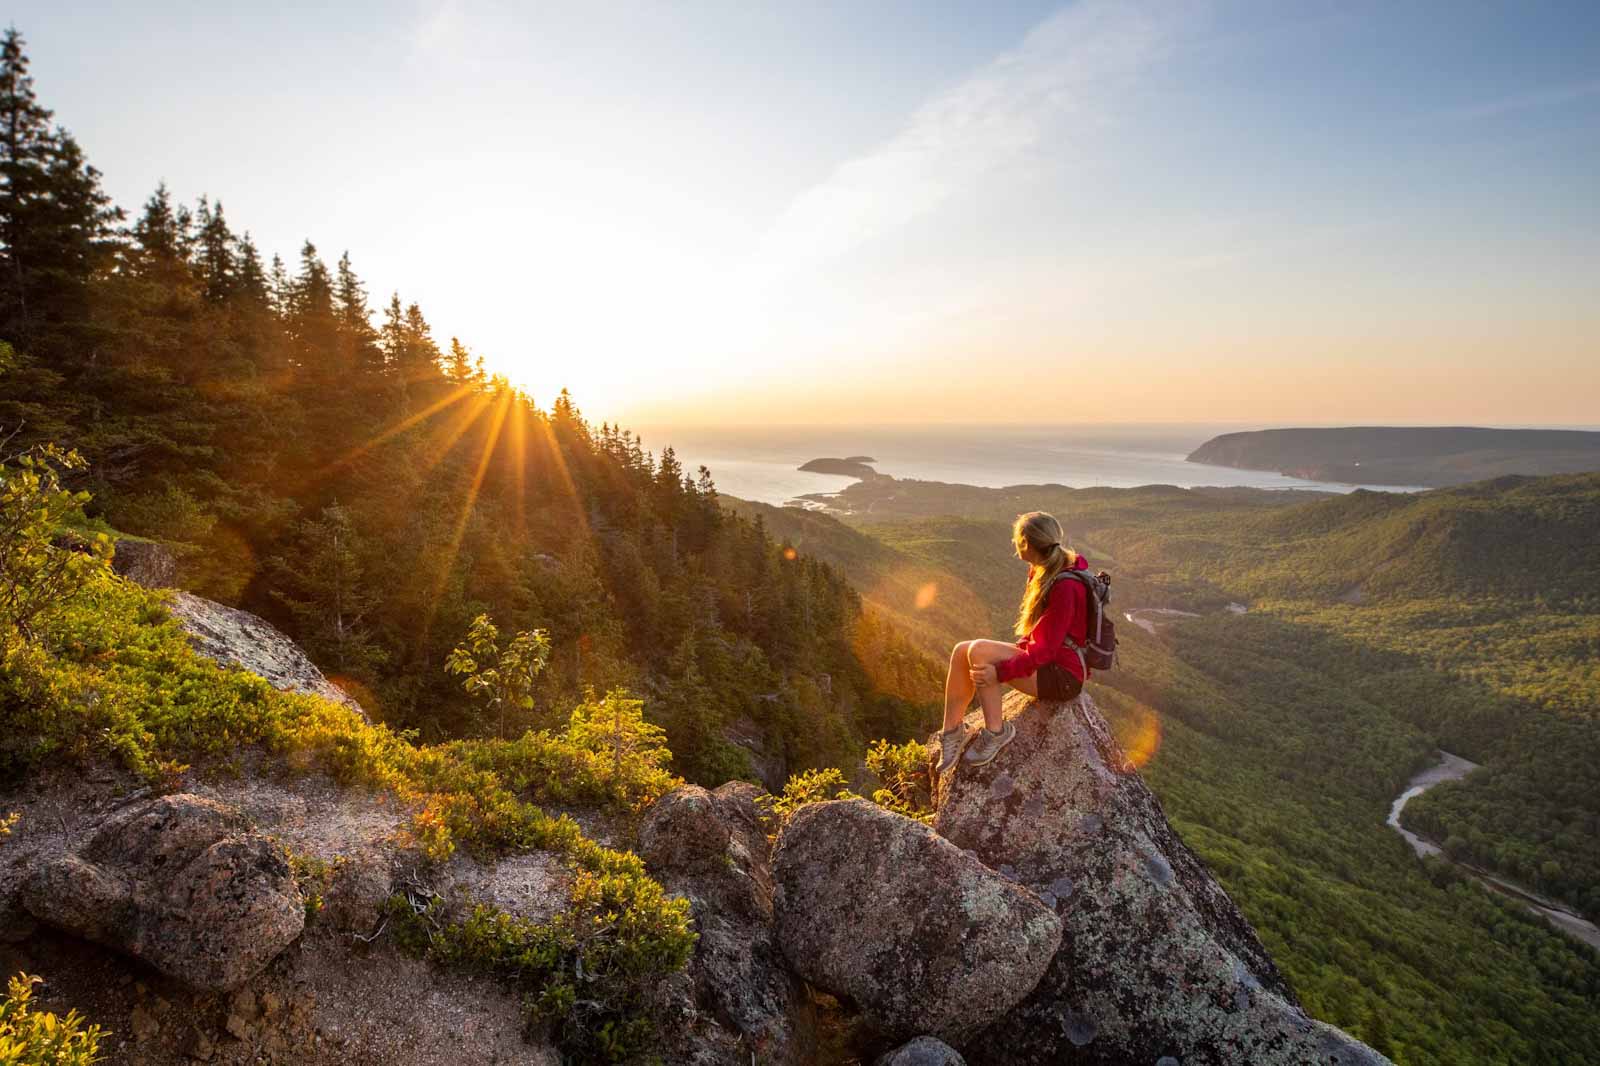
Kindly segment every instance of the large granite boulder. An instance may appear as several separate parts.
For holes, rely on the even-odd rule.
[[[1007,1012],[1033,989],[1062,942],[1059,918],[1031,891],[1010,882],[921,823],[863,800],[839,800],[802,807],[781,832],[775,857],[777,939],[795,972],[826,991],[848,997],[888,1040],[928,1034],[956,1044]]]
[[[1388,1061],[1359,1041],[1304,1014],[1251,927],[1204,865],[1174,833],[1155,798],[1126,759],[1088,694],[1068,703],[1045,703],[1015,693],[1004,710],[1017,729],[1016,739],[985,767],[961,767],[944,778],[936,827],[941,836],[1031,888],[1058,912],[1066,928],[1060,949],[1031,995],[961,1048],[974,1063],[1039,1064],[1071,1063],[1294,1064],[1368,1064]]]
[[[316,695],[345,705],[365,716],[365,711],[356,701],[330,682],[304,652],[287,636],[259,616],[179,590],[169,593],[168,608],[187,633],[191,644],[197,652],[225,666],[233,666],[259,675],[279,689]]]
[[[760,1062],[801,1064],[814,1060],[815,1021],[803,986],[787,969],[773,935],[773,884],[759,788],[743,782],[731,782],[711,791],[690,784],[662,796],[647,813],[640,827],[639,851],[650,871],[667,890],[688,898],[699,941],[687,972],[690,987],[681,995],[671,981],[663,988],[664,1016],[680,1015],[674,1028],[673,1061],[693,1062],[700,1066],[744,1066],[754,1053]]]
[[[33,916],[80,937],[121,950],[200,991],[229,991],[255,976],[301,933],[305,918],[304,904],[282,848],[247,826],[236,810],[194,795],[176,795],[132,805],[108,817],[79,852],[65,854],[35,867],[21,885],[21,902]]]
[[[125,539],[115,541],[112,568],[115,573],[142,586],[149,588],[167,588],[176,584],[176,561],[172,552],[164,545],[154,541]]]

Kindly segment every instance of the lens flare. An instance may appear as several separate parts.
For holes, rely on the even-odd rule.
[[[1151,709],[1141,704],[1131,709],[1120,732],[1127,761],[1126,770],[1138,770],[1147,765],[1161,746],[1162,734],[1159,716]]]
[[[917,589],[914,599],[914,604],[917,610],[925,610],[933,606],[938,596],[939,588],[937,582],[927,582]]]
[[[784,548],[783,553],[784,558],[791,561],[796,560],[798,556],[797,550],[794,547],[790,546]]]

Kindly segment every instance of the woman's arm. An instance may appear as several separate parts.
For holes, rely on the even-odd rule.
[[[1036,672],[1038,668],[1053,659],[1058,649],[1077,624],[1084,592],[1082,584],[1075,579],[1058,581],[1049,594],[1044,612],[1030,633],[1023,651],[1016,656],[996,664],[996,681],[1003,682]],[[1078,590],[1076,594],[1068,589],[1069,586]]]

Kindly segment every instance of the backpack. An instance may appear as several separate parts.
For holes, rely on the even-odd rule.
[[[1089,617],[1086,627],[1086,641],[1080,645],[1069,633],[1065,638],[1065,644],[1075,650],[1086,668],[1085,673],[1090,669],[1105,671],[1115,667],[1117,641],[1114,624],[1106,609],[1110,601],[1111,576],[1103,569],[1091,577],[1085,570],[1066,569],[1051,580],[1051,590],[1057,582],[1066,579],[1076,580],[1084,585],[1086,592],[1085,601],[1089,611]]]

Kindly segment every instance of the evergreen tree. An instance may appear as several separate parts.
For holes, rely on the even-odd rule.
[[[292,561],[279,555],[270,565],[287,589],[273,589],[273,596],[292,613],[301,640],[316,659],[335,664],[339,670],[364,675],[384,661],[384,652],[374,643],[367,619],[380,600],[365,579],[361,559],[363,544],[349,512],[336,502],[323,509],[318,517],[300,522],[296,529]]]
[[[294,298],[293,285],[281,256],[274,252],[268,276],[268,289],[270,296],[271,307],[279,318],[287,318],[290,313]]]
[[[440,361],[440,353],[431,335],[431,329],[417,303],[413,302],[406,307],[403,328],[405,357],[402,364],[414,375],[436,368]]]
[[[448,353],[444,361],[444,368],[447,379],[454,385],[466,385],[482,379],[476,374],[470,354],[458,338],[452,336]]]
[[[128,254],[130,272],[146,284],[143,302],[160,313],[171,313],[173,301],[182,301],[189,297],[193,279],[189,269],[186,249],[189,243],[190,216],[184,210],[174,208],[167,185],[162,181],[146,203],[140,216],[132,228],[134,243]]]
[[[336,375],[339,368],[331,364],[336,357],[338,325],[334,307],[334,293],[332,280],[314,245],[308,240],[302,245],[300,271],[290,284],[285,324],[289,337],[296,366],[320,382]]]
[[[220,201],[213,208],[203,196],[197,211],[197,261],[195,265],[205,299],[213,304],[223,302],[232,295],[238,280],[235,247],[236,242],[225,221],[223,207]],[[259,260],[254,267],[259,274]]]
[[[88,164],[75,140],[64,129],[50,126],[51,113],[37,102],[21,35],[11,27],[0,41],[0,333],[53,357],[63,358],[87,335],[90,278],[107,266],[114,246],[113,227],[122,216],[101,188],[99,172]]]
[[[271,307],[272,295],[270,282],[257,249],[250,235],[247,231],[236,240],[233,254],[237,267],[235,292],[248,302],[267,308]]]
[[[372,325],[366,288],[354,272],[348,251],[341,255],[337,265],[334,295],[336,317],[343,337],[344,365],[363,372],[372,371],[381,365],[381,355],[377,348],[377,334]]]

